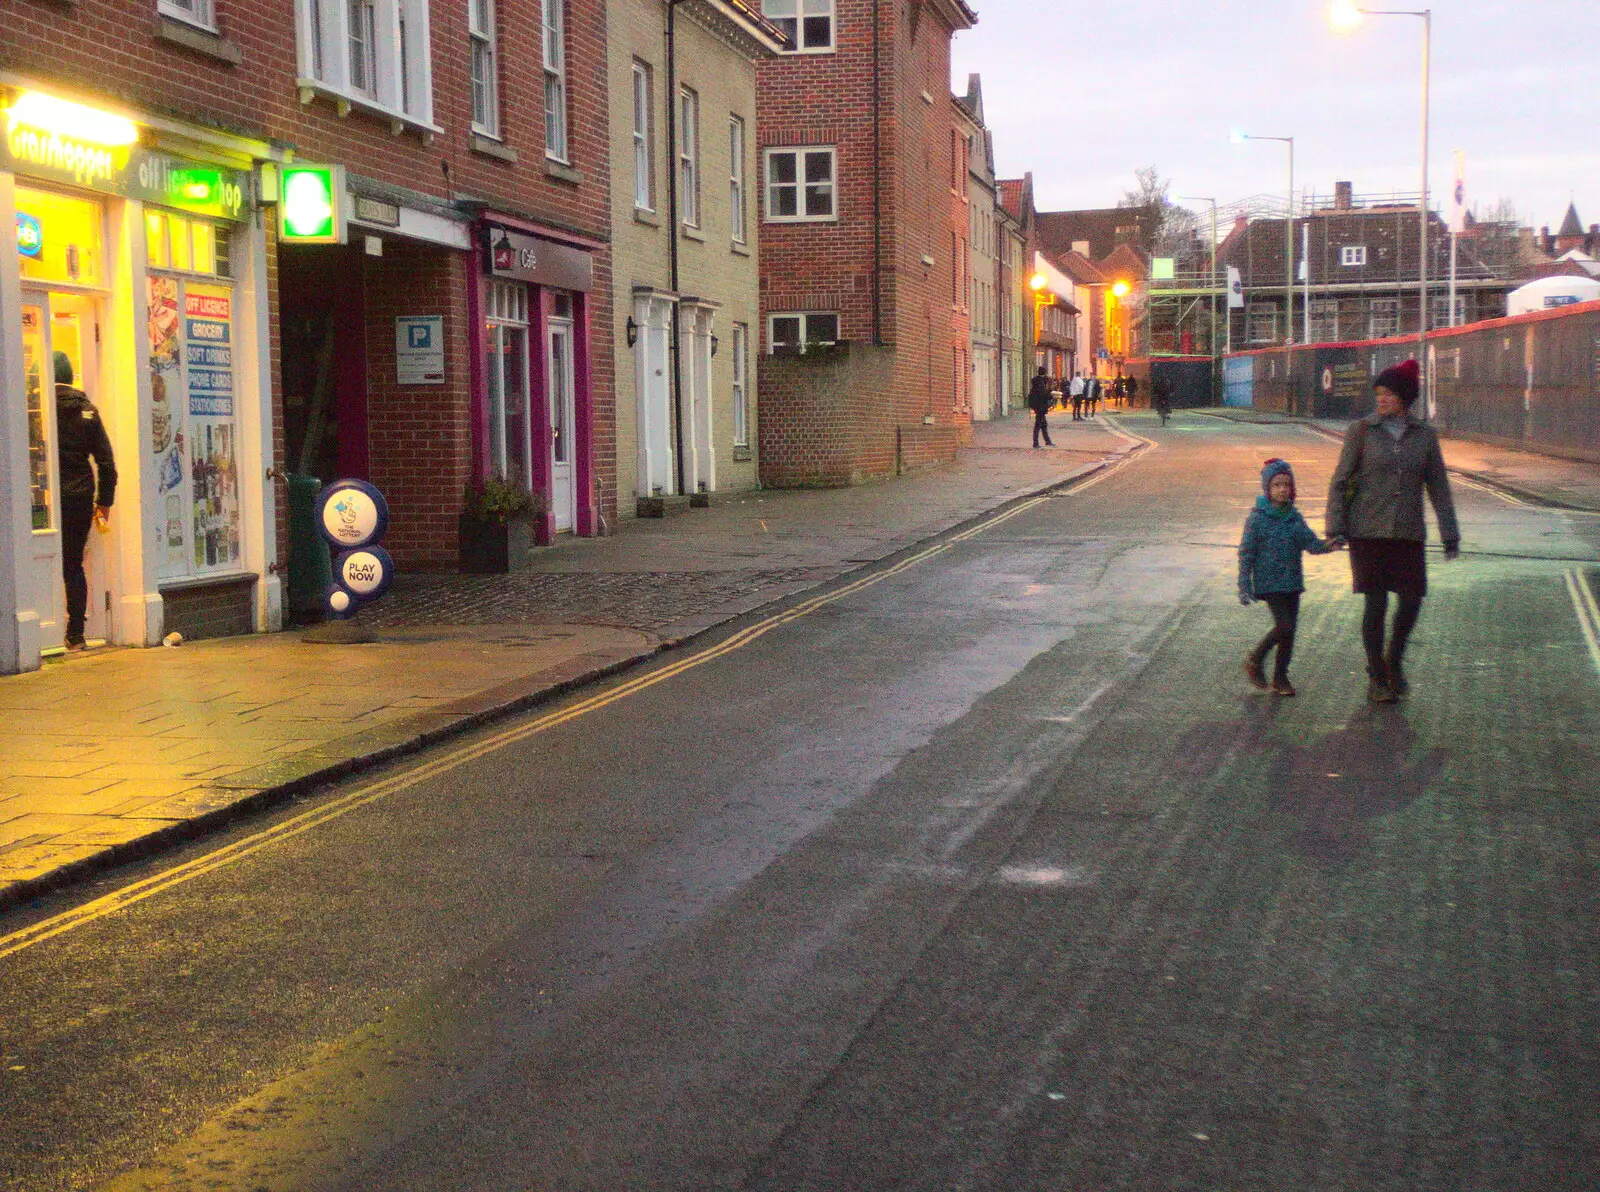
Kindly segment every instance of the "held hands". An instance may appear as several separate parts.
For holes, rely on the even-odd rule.
[[[1347,549],[1348,545],[1348,541],[1343,535],[1336,535],[1326,539],[1325,544],[1329,550],[1335,551],[1340,550]]]

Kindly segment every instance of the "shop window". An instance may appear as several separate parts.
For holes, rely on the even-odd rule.
[[[146,208],[145,219],[147,266],[152,269],[226,277],[230,273],[227,247],[227,235],[211,222],[155,208]]]
[[[17,187],[15,195],[19,255],[22,279],[95,286],[104,286],[103,212],[100,203],[50,192]]]
[[[485,375],[487,383],[490,465],[494,473],[522,491],[532,491],[529,367],[529,311],[527,286],[516,283],[492,283],[488,295]]]

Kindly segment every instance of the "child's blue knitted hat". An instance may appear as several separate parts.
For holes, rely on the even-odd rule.
[[[1273,477],[1279,474],[1287,474],[1293,484],[1294,478],[1292,469],[1289,463],[1279,458],[1273,458],[1266,461],[1261,473],[1261,481],[1263,492],[1268,494]]]

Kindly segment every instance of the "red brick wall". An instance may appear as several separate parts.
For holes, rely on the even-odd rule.
[[[397,384],[394,355],[395,317],[405,315],[443,315],[446,345],[465,342],[468,276],[465,254],[391,243],[380,258],[365,258],[365,284],[369,461],[372,482],[384,493],[390,507],[390,529],[384,544],[401,568],[452,568],[457,562],[457,517],[471,472],[469,359],[465,351],[445,351],[446,384],[404,387]]]
[[[922,5],[914,30],[900,5],[880,5],[880,85],[881,340],[891,350],[886,367],[848,370],[850,384],[873,384],[873,391],[828,401],[826,419],[808,388],[809,371],[764,359],[759,381],[763,483],[846,483],[894,473],[898,427],[923,427],[927,414],[951,433],[918,432],[919,443],[936,442],[949,459],[970,432],[969,414],[957,408],[954,348],[967,349],[964,298],[952,301],[950,232],[955,222],[950,181],[950,134],[955,122],[949,98],[949,29]],[[873,229],[872,0],[838,0],[835,54],[786,56],[758,64],[759,146],[836,145],[839,216],[837,224],[761,224],[762,346],[766,347],[765,317],[776,310],[840,311],[842,337],[856,344],[872,343]],[[966,235],[966,217],[961,214],[958,233]]]

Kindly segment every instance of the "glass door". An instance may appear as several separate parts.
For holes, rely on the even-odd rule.
[[[25,293],[22,308],[22,340],[29,436],[29,461],[31,500],[31,564],[28,589],[39,618],[42,648],[50,652],[64,647],[65,605],[61,576],[61,553],[55,436],[54,371],[50,334],[51,324],[48,295]]]
[[[570,296],[557,296],[554,304],[556,315],[549,320],[547,335],[547,387],[551,436],[551,499],[556,531],[571,531],[576,517],[573,478],[574,367],[573,354],[574,339]]]
[[[494,473],[523,492],[532,492],[530,397],[528,354],[529,338],[527,288],[520,284],[496,283],[491,289],[488,302],[490,316],[486,327],[487,359],[485,363],[489,410],[490,466]]]

